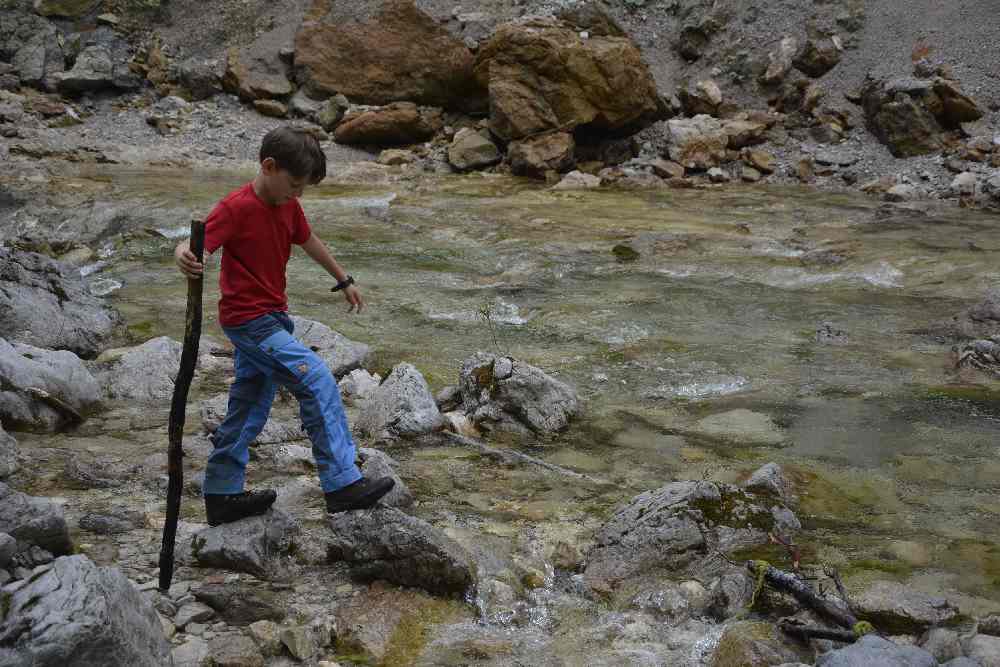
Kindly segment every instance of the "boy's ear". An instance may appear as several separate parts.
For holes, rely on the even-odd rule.
[[[277,171],[277,164],[273,157],[268,157],[261,161],[261,170],[270,175]]]

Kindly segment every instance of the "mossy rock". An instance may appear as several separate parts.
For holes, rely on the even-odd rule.
[[[765,667],[798,662],[800,657],[788,646],[783,643],[777,629],[773,624],[765,622],[741,621],[729,626],[722,636],[713,658],[712,667]]]

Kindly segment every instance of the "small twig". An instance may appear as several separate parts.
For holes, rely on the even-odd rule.
[[[855,609],[845,588],[839,573],[836,569],[824,566],[823,570],[825,575],[833,581],[839,596],[848,609],[853,613]]]
[[[769,539],[772,543],[779,544],[787,550],[792,560],[792,567],[794,570],[798,570],[801,559],[801,553],[797,545],[790,541],[786,541],[775,533],[769,533],[768,535]]]
[[[605,480],[579,473],[511,449],[503,449],[492,447],[481,441],[454,433],[446,431],[442,433],[445,438],[455,444],[473,448],[483,455],[507,463],[518,463],[532,465],[579,480],[601,485],[610,484]]]
[[[74,408],[62,400],[39,388],[30,387],[25,389],[26,393],[49,406],[62,415],[72,424],[78,424],[84,421],[83,416]]]

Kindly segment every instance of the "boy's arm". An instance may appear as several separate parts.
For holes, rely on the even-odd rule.
[[[310,234],[309,238],[301,246],[308,256],[321,266],[339,282],[346,280],[347,274],[331,255],[326,246],[315,234]],[[349,312],[354,311],[356,307],[358,314],[364,309],[364,303],[359,291],[353,284],[344,289],[345,297],[350,305]]]

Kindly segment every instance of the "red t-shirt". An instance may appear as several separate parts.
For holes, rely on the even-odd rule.
[[[290,256],[292,244],[302,245],[311,237],[311,229],[296,198],[278,206],[272,206],[259,199],[250,182],[221,199],[206,220],[205,252],[212,255],[220,246],[224,249],[219,280],[220,289],[219,318],[222,326],[236,326],[268,312],[287,310],[286,279],[286,266]]]

